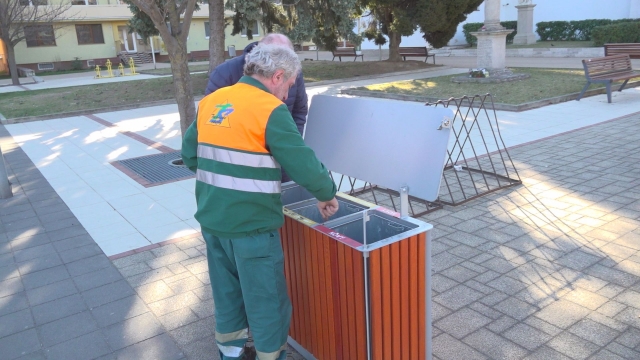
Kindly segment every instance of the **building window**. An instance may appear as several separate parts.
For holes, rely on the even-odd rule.
[[[259,36],[259,29],[258,22],[256,21],[253,26],[251,30],[252,34],[252,36]],[[247,29],[245,28],[243,28],[241,34],[242,37],[247,36]]]
[[[54,31],[52,25],[39,25],[37,26],[27,26],[24,28],[27,46],[28,47],[51,46],[56,46]]]
[[[71,3],[73,5],[97,5],[97,0],[72,0]]]
[[[19,4],[23,6],[46,5],[48,4],[47,0],[19,0]]]
[[[88,44],[104,44],[104,40],[102,28],[101,24],[84,24],[82,25],[75,25],[78,43],[79,45]]]
[[[210,26],[209,22],[204,22],[205,31],[205,35],[206,39],[209,39],[210,37]]]

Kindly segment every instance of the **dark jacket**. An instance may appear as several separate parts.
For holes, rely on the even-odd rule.
[[[217,66],[211,74],[205,92],[205,96],[215,91],[220,88],[230,86],[236,84],[243,75],[243,68],[246,61],[243,54],[227,61]],[[302,71],[297,78],[295,83],[289,91],[288,98],[285,103],[290,111],[298,129],[302,135],[308,111],[308,101]],[[244,55],[248,53],[259,43],[255,42],[248,45],[244,50]]]

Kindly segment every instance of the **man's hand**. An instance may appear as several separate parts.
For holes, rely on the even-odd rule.
[[[324,220],[326,220],[337,212],[339,207],[339,203],[335,197],[334,198],[330,200],[325,202],[319,201],[317,205],[320,212]]]

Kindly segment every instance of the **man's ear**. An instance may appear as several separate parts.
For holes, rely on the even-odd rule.
[[[277,83],[279,83],[283,81],[284,79],[284,70],[279,69],[278,71],[277,69],[273,76],[273,80]]]

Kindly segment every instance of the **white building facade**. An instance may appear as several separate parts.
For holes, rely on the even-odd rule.
[[[534,9],[534,34],[536,23],[544,21],[565,21],[595,19],[611,19],[640,18],[640,0],[533,0],[532,3],[537,5]],[[484,22],[484,3],[475,11],[468,15],[467,20],[459,25],[457,33],[450,41],[449,45],[462,45],[466,43],[461,27],[468,22]],[[517,10],[518,0],[501,0],[501,21],[517,21]],[[402,38],[401,46],[429,46],[423,38],[419,29],[414,35]],[[362,44],[362,49],[375,49],[379,48],[373,42],[365,40]],[[367,21],[363,18],[360,24],[360,30]],[[389,48],[387,43],[383,48]]]

